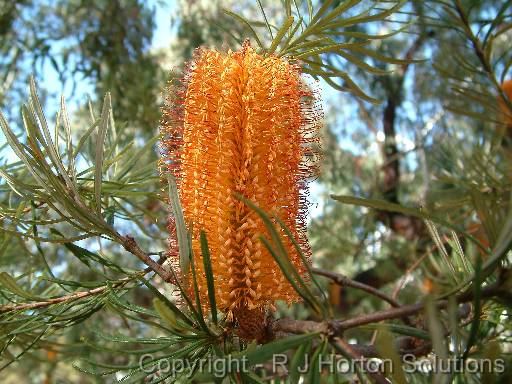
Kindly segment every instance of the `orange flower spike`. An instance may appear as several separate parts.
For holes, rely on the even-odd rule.
[[[512,111],[510,111],[508,106],[503,98],[500,97],[499,104],[500,102],[500,108],[504,116],[504,120],[506,121],[508,125],[512,125]],[[507,80],[503,82],[501,86],[503,91],[507,97],[511,100],[512,100],[512,80]]]
[[[301,245],[303,252],[309,257],[310,251],[305,232],[307,179],[315,172],[314,164],[306,164],[306,159],[313,153],[320,124],[320,109],[317,104],[311,102],[316,96],[302,81],[299,67],[277,57],[259,55],[246,43],[241,51],[222,54],[212,50],[199,50],[184,79],[182,96],[172,101],[169,93],[162,123],[163,168],[176,176],[186,222],[192,223],[193,250],[196,257],[201,255],[199,238],[200,230],[205,231],[209,243],[218,307],[239,323],[239,334],[248,339],[261,338],[266,309],[272,308],[276,300],[297,301],[298,297],[259,238],[266,228],[259,216],[236,197],[236,193],[244,196],[266,211],[276,214],[285,222]],[[203,303],[208,303],[206,282],[202,264],[198,262],[199,288]],[[286,240],[287,250],[293,264],[303,273],[304,267],[290,240]]]
[[[508,138],[509,141],[512,141],[512,112],[509,107],[505,100],[499,95],[499,104],[502,116],[501,117],[503,122],[507,123],[505,134]],[[503,91],[510,101],[512,98],[512,80],[509,79],[503,82],[501,86]]]

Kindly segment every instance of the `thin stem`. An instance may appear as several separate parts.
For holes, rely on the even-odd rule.
[[[364,356],[358,351],[353,348],[354,347],[341,339],[331,341],[331,344],[336,349],[344,355],[357,362],[361,362],[361,371],[372,379],[375,383],[380,384],[389,384],[389,381],[379,372],[372,372],[365,367],[365,360]]]
[[[14,311],[18,311],[35,309],[49,306],[55,304],[72,301],[86,297],[91,296],[97,295],[102,293],[109,288],[108,286],[102,286],[86,291],[80,292],[43,301],[32,303],[17,305],[8,305],[0,307],[0,314]],[[125,281],[112,285],[111,287],[120,287],[127,283],[130,279],[126,279]]]
[[[149,255],[141,249],[134,238],[130,235],[122,236],[120,234],[116,233],[115,239],[129,252],[136,256],[157,274],[165,281],[168,282],[172,280],[172,274],[168,271],[163,268],[159,263],[154,261]]]
[[[355,281],[344,275],[332,272],[317,268],[312,268],[313,273],[326,277],[330,279],[338,284],[342,286],[346,286],[358,289],[364,291],[373,295],[387,302],[394,307],[399,307],[401,306],[399,302],[393,298],[369,285]]]
[[[8,305],[0,306],[0,314],[10,312],[37,309],[60,303],[74,301],[86,297],[97,295],[102,293],[109,288],[121,288],[134,279],[134,277],[126,277],[110,285],[106,285],[85,291],[80,292],[76,292],[72,294],[37,302],[15,305]],[[149,267],[144,270],[136,274],[143,275],[154,271]],[[160,261],[164,261],[163,257]]]
[[[506,95],[496,77],[491,64],[485,54],[483,48],[479,39],[474,34],[469,21],[468,17],[463,8],[461,0],[455,0],[455,9],[466,32],[466,35],[469,39],[473,47],[475,53],[478,59],[482,65],[489,78],[500,95],[501,99],[505,101],[509,109],[512,108],[512,104]]]

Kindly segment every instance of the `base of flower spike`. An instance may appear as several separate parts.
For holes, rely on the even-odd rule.
[[[259,343],[261,343],[268,337],[267,332],[267,315],[265,310],[261,308],[257,308],[250,310],[246,307],[235,310],[233,314],[238,324],[237,336],[245,340],[255,340]]]

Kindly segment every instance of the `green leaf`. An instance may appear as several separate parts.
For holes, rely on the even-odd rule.
[[[311,358],[311,365],[309,369],[309,383],[314,384],[320,384],[320,375],[321,373],[320,360],[322,357],[322,355],[327,347],[328,343],[327,339],[323,339],[321,344],[317,347]]]
[[[193,318],[195,319],[201,328],[205,330],[209,333],[211,331],[207,327],[205,323],[202,314],[201,310],[201,314],[196,307],[192,302],[191,298],[189,296],[189,291],[184,288],[180,282],[179,278],[176,275],[173,269],[171,267],[170,271],[174,279],[173,283],[177,286],[181,294],[181,296],[185,301],[189,309],[192,313]],[[194,288],[194,295],[195,293],[195,285]]]
[[[341,14],[352,8],[361,2],[363,0],[349,0],[342,2],[337,6],[330,12],[325,16],[318,20],[318,24],[322,26],[326,25],[326,24],[335,19],[340,18]]]
[[[210,333],[210,331],[204,320],[204,316],[201,302],[200,297],[198,282],[197,273],[195,265],[194,255],[192,245],[192,240],[190,232],[187,235],[187,239],[189,247],[189,252],[190,252],[189,256],[191,265],[191,269],[193,282],[193,287],[196,304],[196,310],[198,314],[198,318],[199,322],[204,330],[208,333]]]
[[[428,296],[425,302],[425,309],[428,327],[431,336],[433,348],[433,352],[437,355],[437,359],[438,358],[445,361],[448,357],[448,352],[446,344],[443,330],[443,326],[439,317],[439,313],[435,303],[432,297]],[[446,378],[446,374],[439,370],[435,375],[435,383],[439,383],[443,382],[443,377]]]
[[[315,338],[320,334],[317,333],[311,333],[309,334],[299,335],[288,337],[287,338],[271,342],[258,347],[254,350],[247,352],[242,352],[231,355],[235,359],[244,357],[249,367],[250,366],[266,362],[272,359],[274,355],[278,354],[299,346]]]
[[[33,108],[41,126],[42,136],[33,117],[32,121],[36,124],[36,131],[35,139],[39,140],[45,149],[50,158],[51,161],[58,171],[60,176],[64,179],[66,185],[76,193],[73,184],[69,178],[60,158],[58,147],[54,146],[42,108],[42,107],[37,94],[35,79],[31,75],[30,82],[31,107]]]
[[[392,334],[387,330],[385,326],[381,326],[381,328],[378,333],[377,339],[375,343],[377,350],[382,358],[390,360],[392,363],[392,368],[390,372],[388,372],[389,376],[393,379],[392,382],[399,384],[407,384],[407,382],[403,368],[401,359],[395,347],[394,342],[394,338]]]
[[[61,101],[60,116],[64,127],[66,144],[67,156],[68,166],[67,173],[71,175],[73,179],[73,183],[76,184],[76,173],[73,152],[73,145],[71,133],[71,128],[69,120],[69,116],[67,111],[67,107],[65,101],[64,96],[61,96]]]
[[[175,179],[173,175],[169,174],[168,176],[169,200],[175,221],[177,238],[178,239],[180,266],[181,273],[184,278],[187,276],[190,268],[189,246],[187,238],[188,238],[187,231],[184,219],[183,212]]]
[[[388,70],[383,70],[368,64],[363,60],[347,52],[342,49],[340,49],[335,52],[346,60],[354,64],[360,68],[370,73],[377,75],[387,75],[393,72]]]
[[[104,144],[107,130],[110,122],[111,110],[111,99],[110,94],[108,91],[104,98],[103,106],[100,121],[96,144],[95,165],[94,190],[95,192],[96,209],[97,213],[101,214],[101,198],[102,176],[103,172],[104,150]]]
[[[204,267],[205,275],[207,283],[209,300],[212,317],[214,324],[218,324],[218,319],[216,303],[215,294],[214,278],[212,269],[211,258],[208,244],[205,231],[201,231],[200,236],[203,263]]]
[[[480,317],[482,308],[481,297],[481,290],[483,281],[482,278],[482,261],[479,255],[475,267],[475,276],[472,283],[474,298],[474,309],[473,322],[472,320],[470,331],[463,356],[462,355],[462,360],[466,360],[469,355],[471,349],[477,340],[477,337],[480,324]]]
[[[83,263],[89,267],[91,267],[90,260],[91,260],[107,267],[115,270],[124,274],[124,270],[118,265],[109,260],[106,259],[97,254],[70,242],[64,242],[63,245],[76,257]],[[63,234],[54,228],[50,228],[50,232],[64,238]]]
[[[413,327],[397,324],[390,323],[386,325],[388,331],[398,334],[409,336],[425,340],[431,340],[429,333],[423,330]],[[364,330],[377,331],[383,328],[378,324],[367,324],[369,325],[364,325],[356,328]]]
[[[369,15],[369,9],[364,11],[356,16],[351,17],[332,22],[325,26],[331,28],[345,28],[353,25],[367,23],[375,21],[382,21],[387,17],[400,9],[406,2],[406,0],[398,0],[396,5],[385,10],[379,13]]]
[[[35,239],[36,248],[38,252],[41,257],[44,266],[49,275],[53,278],[55,278],[55,277],[47,261],[43,250],[40,243],[37,239]],[[37,226],[35,222],[37,219],[37,209],[36,205],[33,200],[32,202],[31,200],[31,212],[32,218],[34,221],[34,223],[32,227],[33,229],[34,238],[38,237],[38,231]]]
[[[453,265],[437,229],[433,223],[429,220],[424,220],[426,226],[437,248],[443,259],[444,265],[448,265],[451,276],[455,283],[459,283],[456,273],[455,268]]]
[[[387,56],[380,54],[375,51],[364,48],[360,46],[355,46],[351,49],[354,51],[375,59],[382,62],[393,64],[397,64],[402,65],[412,63],[420,63],[426,61],[424,60],[407,60],[397,59]]]
[[[300,379],[301,374],[299,371],[299,369],[302,365],[304,363],[305,357],[309,352],[311,348],[311,341],[300,345],[297,349],[292,358],[290,363],[290,367],[288,371],[291,384],[298,384]]]
[[[94,121],[91,125],[80,138],[76,146],[73,151],[73,158],[76,158],[81,152],[83,147],[88,139],[97,127],[98,127],[99,121]]]
[[[363,32],[353,31],[342,30],[329,32],[329,34],[340,36],[344,36],[346,37],[359,39],[370,40],[377,40],[386,39],[394,36],[407,30],[413,23],[411,22],[404,26],[394,31],[385,34],[375,35],[371,35]]]
[[[243,380],[243,383],[252,384],[265,384],[265,382],[258,376],[253,372],[241,372],[240,374]]]
[[[271,25],[270,25],[266,16],[266,14],[262,5],[261,0],[257,0],[257,2],[258,4],[263,17],[269,33],[272,40],[274,39],[273,36]]]
[[[25,164],[27,169],[32,175],[41,185],[45,185],[44,181],[41,177],[37,169],[37,165],[27,154],[23,145],[21,144],[16,135],[12,130],[6,120],[4,116],[0,110],[0,126],[5,136],[7,142],[18,158]]]
[[[183,332],[183,330],[178,323],[175,313],[165,304],[158,298],[153,298],[153,305],[155,309],[162,319],[166,321],[169,326],[174,330]]]
[[[323,1],[321,6],[310,21],[310,25],[314,25],[327,11],[332,4],[333,2],[333,0],[325,0],[327,1]]]
[[[483,272],[482,277],[483,279],[487,277],[492,274],[496,267],[500,265],[501,261],[505,258],[512,247],[512,209],[510,209],[507,219],[502,227],[495,246],[493,248],[491,256],[487,259],[483,265]]]
[[[188,325],[193,327],[195,325],[193,321],[182,311],[172,302],[166,297],[147,280],[143,277],[139,277],[139,279],[156,297],[170,309]]]
[[[264,48],[264,46],[261,41],[258,35],[251,25],[251,24],[248,20],[241,16],[229,10],[223,8],[223,12],[235,19],[247,27],[255,39],[258,45],[262,48]]]
[[[347,204],[362,206],[375,209],[393,212],[396,212],[428,220],[435,222],[460,233],[464,233],[466,237],[476,244],[480,248],[485,251],[485,247],[479,241],[469,234],[464,229],[450,223],[445,220],[418,209],[410,208],[383,200],[373,199],[368,199],[342,195],[331,195],[331,198],[342,203]],[[511,221],[511,228],[512,226],[512,219]],[[512,241],[512,234],[511,236],[510,235]]]
[[[464,251],[456,233],[452,229],[451,234],[452,239],[449,243],[453,250],[454,258],[457,263],[459,271],[460,269],[466,275],[470,275],[474,272],[473,268]]]
[[[322,296],[324,300],[324,305],[329,306],[327,297],[323,289],[315,275],[312,270],[310,262],[308,261],[301,248],[301,247],[291,231],[286,225],[282,219],[276,216],[274,218],[283,230],[288,238],[289,238],[307,270],[310,278],[313,282]]]
[[[293,24],[294,18],[293,16],[289,16],[277,33],[275,38],[274,38],[270,47],[268,51],[270,53],[274,53],[278,46],[281,42],[286,33],[290,28]]]
[[[115,175],[118,180],[128,175],[128,174],[133,167],[140,159],[145,153],[149,152],[154,144],[157,143],[160,137],[158,134],[145,143],[145,145],[138,150],[123,163],[121,167],[117,170]]]
[[[331,79],[332,75],[320,74],[320,75],[328,84],[335,89],[342,91],[350,91],[356,96],[373,104],[378,105],[382,102],[381,101],[372,97],[368,95],[352,80],[348,74],[344,73],[339,73],[338,77],[342,78],[346,83],[344,87],[338,85]]]
[[[12,293],[23,298],[31,300],[44,300],[46,299],[36,296],[20,287],[15,279],[11,275],[6,272],[0,272],[0,285],[2,286]]]
[[[307,43],[313,47],[313,48],[306,50],[302,50],[295,54],[293,58],[302,59],[310,59],[315,57],[319,57],[320,54],[329,53],[338,53],[344,48],[353,44],[338,43],[332,44],[319,44],[318,45],[316,41],[312,41]]]
[[[494,117],[488,113],[482,113],[474,112],[467,108],[462,107],[458,107],[451,105],[444,105],[445,109],[460,115],[469,117],[480,121],[498,124],[502,124],[503,122],[496,118],[492,118]]]

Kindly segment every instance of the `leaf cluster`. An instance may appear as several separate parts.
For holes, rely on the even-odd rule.
[[[365,58],[391,64],[403,64],[409,61],[383,55],[372,48],[372,44],[389,38],[406,30],[407,25],[389,33],[379,34],[369,34],[355,29],[369,24],[392,22],[390,17],[396,14],[404,5],[404,1],[386,2],[386,8],[380,8],[382,2],[374,1],[368,4],[358,0],[338,2],[332,0],[323,2],[316,7],[312,1],[288,1],[282,1],[280,12],[285,17],[279,25],[270,24],[263,8],[259,2],[264,22],[251,21],[236,13],[226,10],[224,11],[246,27],[262,52],[279,56],[285,56],[300,62],[304,72],[316,78],[321,78],[334,89],[341,91],[348,91],[365,100],[374,103],[380,103],[377,99],[371,97],[359,87],[348,72],[342,71],[331,62],[334,56],[368,73],[375,75],[389,74],[389,72],[368,64]],[[265,44],[257,30],[265,27],[270,37],[269,44]]]

